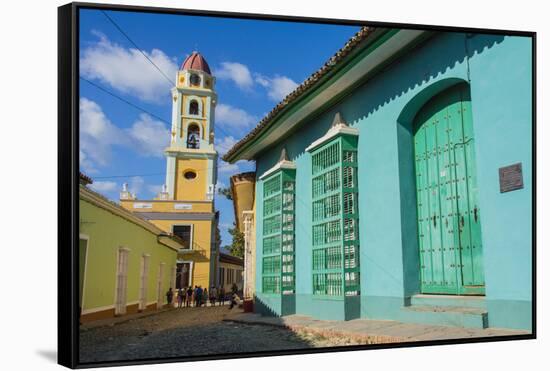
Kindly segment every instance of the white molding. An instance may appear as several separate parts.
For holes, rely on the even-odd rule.
[[[115,278],[115,301],[114,299],[115,307],[115,315],[119,315],[126,314],[126,307],[128,306],[127,297],[127,293],[128,285],[127,281],[128,277],[129,255],[130,249],[124,246],[120,246],[116,249],[117,257],[116,262],[117,262]],[[120,285],[122,282],[122,290],[120,294],[119,293]],[[123,278],[119,278],[120,275]]]
[[[139,298],[138,302],[139,304],[139,310],[145,310],[147,305],[146,303],[148,290],[148,284],[150,265],[150,254],[143,253],[141,257],[140,262],[140,279],[139,294],[138,292]]]
[[[323,144],[327,142],[331,139],[341,134],[357,136],[359,135],[359,129],[350,127],[344,124],[339,124],[330,128],[324,136],[316,140],[307,147],[306,147],[305,151],[309,152]]]
[[[157,309],[158,309],[162,308],[163,304],[164,292],[163,294],[164,289],[163,286],[164,272],[164,268],[166,264],[162,261],[159,265],[159,268],[157,278]]]
[[[86,284],[86,280],[88,264],[88,260],[90,244],[90,238],[88,235],[80,233],[79,236],[79,240],[85,240],[86,242],[86,255],[85,259],[83,276],[82,291],[82,296],[80,304],[81,311],[83,307],[84,309],[85,300]]]
[[[189,286],[193,287],[193,276],[192,272],[193,272],[194,261],[190,260],[183,260],[177,259],[177,264],[184,263],[188,263],[190,264],[189,269],[189,278],[188,283],[189,281]]]
[[[260,176],[259,179],[262,180],[270,175],[275,173],[277,171],[283,169],[296,169],[296,166],[293,161],[283,160],[281,161],[280,161],[271,168],[269,169]]]

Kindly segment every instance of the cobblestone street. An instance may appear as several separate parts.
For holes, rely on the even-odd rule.
[[[80,362],[131,360],[148,358],[201,355],[293,349],[359,344],[356,340],[344,337],[327,337],[303,331],[294,332],[284,328],[266,325],[237,323],[223,320],[232,312],[237,314],[240,310],[231,310],[226,307],[191,308],[175,309],[113,325],[89,328],[85,326],[80,330]]]

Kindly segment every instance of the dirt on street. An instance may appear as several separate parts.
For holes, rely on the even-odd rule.
[[[113,325],[93,328],[81,327],[80,338],[80,359],[81,363],[92,362],[134,360],[152,358],[178,357],[235,353],[282,350],[360,344],[352,339],[344,337],[327,337],[303,331],[296,332],[280,327],[223,321],[230,312],[227,306],[222,307],[192,308],[175,309]]]

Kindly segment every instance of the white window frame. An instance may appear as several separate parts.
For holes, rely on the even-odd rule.
[[[157,278],[157,309],[161,309],[163,307],[164,299],[164,290],[163,286],[164,272],[164,268],[166,264],[162,261],[159,265],[159,268]]]
[[[84,309],[85,293],[86,285],[86,281],[88,264],[88,260],[90,244],[90,239],[89,235],[83,234],[79,234],[79,240],[86,240],[86,254],[84,266],[82,290],[82,296],[80,304],[81,311],[85,310]]]
[[[193,251],[194,241],[194,224],[186,223],[184,224],[172,224],[171,227],[171,231],[172,235],[176,235],[174,233],[174,227],[181,226],[190,226],[190,248],[188,249],[180,249],[182,250],[189,251]]]
[[[140,275],[140,282],[139,301],[139,305],[138,309],[141,311],[146,310],[147,306],[147,301],[148,281],[150,266],[150,254],[142,254],[141,258]]]
[[[115,315],[121,315],[126,314],[127,300],[127,286],[129,259],[129,254],[131,250],[128,247],[120,246],[116,251],[117,257],[116,262],[117,266],[115,278],[115,297],[114,301],[115,307]],[[120,282],[119,275],[122,275],[123,283],[123,288],[122,295],[119,291],[120,287],[119,288]],[[120,258],[124,256],[125,259],[124,263],[121,263]],[[119,270],[122,269],[122,272]]]
[[[182,264],[189,263],[189,286],[193,287],[193,277],[192,273],[193,271],[193,266],[194,262],[190,260],[177,260],[178,265],[179,264],[182,263],[184,263]],[[174,290],[176,286],[176,281],[175,283],[176,278],[174,278]],[[177,266],[176,264],[176,266],[174,272],[176,272]]]

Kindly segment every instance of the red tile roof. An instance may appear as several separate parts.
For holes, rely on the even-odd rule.
[[[211,74],[210,68],[205,58],[201,54],[194,50],[191,55],[186,58],[182,64],[180,70],[189,69],[202,71]]]

